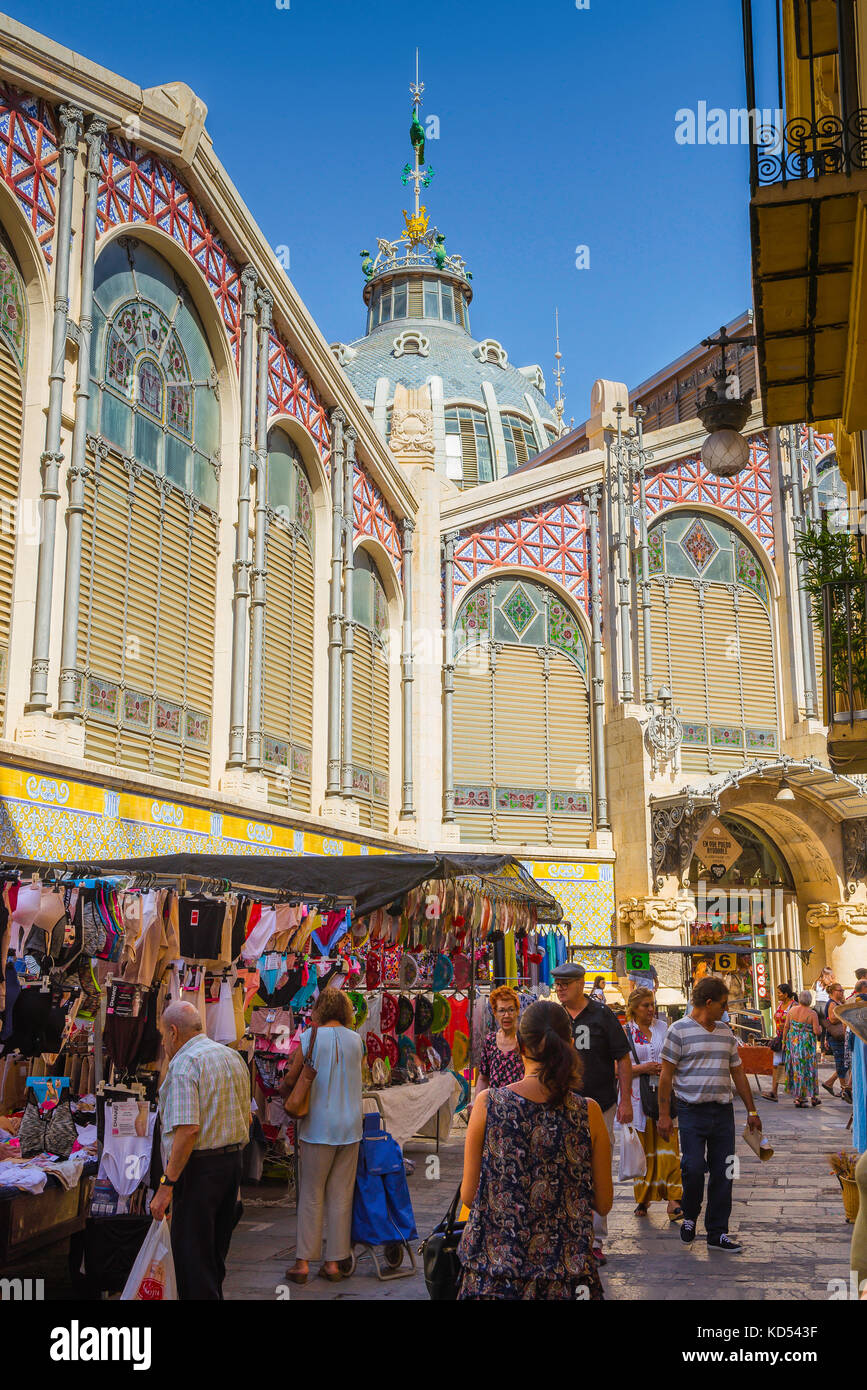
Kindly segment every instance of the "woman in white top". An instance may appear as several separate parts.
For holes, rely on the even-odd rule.
[[[327,1258],[320,1270],[321,1277],[336,1283],[342,1276],[338,1265],[351,1254],[351,1217],[359,1146],[362,1135],[362,1042],[353,1029],[354,1011],[346,993],[328,986],[319,994],[310,1019],[316,1027],[310,1060],[317,1073],[310,1090],[309,1112],[296,1122],[299,1142],[299,1180],[296,1261],[285,1277],[298,1284],[307,1282],[310,1260],[320,1259],[324,1230]],[[311,1047],[311,1029],[303,1031],[300,1046],[286,1070],[281,1090],[284,1097],[290,1095]]]
[[[633,1057],[632,1076],[633,1127],[640,1134],[646,1157],[647,1167],[644,1176],[634,1182],[635,1216],[646,1217],[649,1204],[654,1201],[666,1200],[669,1220],[676,1221],[682,1217],[680,1203],[682,1188],[677,1130],[673,1129],[670,1139],[665,1140],[659,1135],[655,1118],[646,1114],[642,1106],[640,1078],[647,1075],[655,1089],[661,1068],[661,1056],[668,1025],[656,1016],[654,991],[645,987],[633,990],[627,1001],[625,1026]]]

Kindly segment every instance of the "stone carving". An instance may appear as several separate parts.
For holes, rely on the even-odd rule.
[[[473,355],[477,357],[480,362],[491,363],[505,369],[508,359],[507,352],[498,341],[489,338],[482,341],[473,349]]]
[[[680,933],[681,929],[696,920],[696,908],[691,899],[668,897],[648,897],[639,898],[633,897],[622,902],[618,909],[618,918],[621,925],[631,931],[636,938],[639,931],[644,930]]]
[[[807,925],[816,929],[824,936],[838,930],[844,934],[849,933],[860,936],[867,935],[867,904],[838,903],[832,904],[822,903],[813,905],[807,908]]]
[[[415,354],[425,357],[429,355],[430,349],[430,339],[419,330],[407,329],[395,338],[393,342],[393,354],[395,358],[408,354]]]
[[[389,441],[390,448],[402,461],[427,463],[432,466],[434,457],[433,416],[429,387],[411,389],[396,383]]]

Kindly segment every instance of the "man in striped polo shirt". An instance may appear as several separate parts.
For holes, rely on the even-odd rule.
[[[691,1014],[672,1024],[664,1041],[658,1091],[659,1133],[667,1140],[672,1133],[671,1099],[672,1089],[676,1098],[683,1184],[681,1240],[691,1245],[704,1195],[704,1167],[709,1169],[708,1198],[705,1219],[708,1248],[738,1254],[743,1247],[727,1233],[732,1203],[732,1160],[736,1150],[732,1083],[746,1106],[749,1129],[761,1131],[761,1124],[739,1055],[736,1039],[729,1026],[721,1022],[728,1000],[728,989],[720,978],[706,977],[693,990]]]

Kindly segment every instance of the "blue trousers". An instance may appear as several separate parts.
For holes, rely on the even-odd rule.
[[[709,1170],[705,1226],[708,1240],[715,1239],[727,1232],[732,1203],[732,1189],[731,1164],[735,1149],[734,1109],[731,1103],[714,1103],[686,1104],[678,1100],[677,1109],[683,1190],[681,1205],[686,1220],[697,1221],[704,1196],[705,1168]]]

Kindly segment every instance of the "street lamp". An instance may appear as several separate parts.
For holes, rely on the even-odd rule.
[[[709,347],[719,346],[721,351],[721,367],[714,375],[714,386],[708,386],[704,399],[697,407],[697,413],[708,434],[701,451],[702,460],[707,470],[716,476],[730,477],[740,472],[749,463],[749,447],[741,432],[749,416],[753,392],[752,388],[743,395],[733,395],[734,385],[729,381],[726,366],[726,348],[732,344],[755,345],[755,336],[732,338],[728,336],[725,327],[721,327],[718,337],[703,340],[703,345]]]

